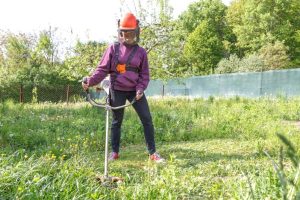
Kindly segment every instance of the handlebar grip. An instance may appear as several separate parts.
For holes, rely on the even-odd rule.
[[[88,83],[88,79],[89,78],[85,77],[82,79],[82,83],[87,84]],[[87,92],[85,93],[89,94],[89,89],[88,89],[84,91]]]
[[[85,76],[82,80],[83,83],[85,84],[89,83],[87,82],[88,80],[88,78],[86,77]]]

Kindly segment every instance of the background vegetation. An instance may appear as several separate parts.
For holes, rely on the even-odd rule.
[[[220,73],[262,71],[277,69],[295,68],[299,66],[300,48],[300,17],[299,13],[300,5],[299,0],[235,0],[228,6],[224,5],[221,0],[200,0],[193,3],[176,19],[172,19],[172,9],[169,5],[167,0],[159,0],[143,2],[136,1],[136,14],[140,20],[142,28],[140,45],[148,50],[152,79],[163,79]],[[75,84],[82,78],[94,70],[108,44],[107,42],[89,41],[84,43],[79,40],[74,46],[67,48],[57,33],[57,28],[51,28],[44,30],[37,35],[32,34],[15,34],[8,32],[0,32],[0,85],[2,89],[17,85],[23,85],[32,87],[65,84]]]

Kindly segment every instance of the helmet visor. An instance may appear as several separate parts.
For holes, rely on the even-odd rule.
[[[123,42],[124,42],[128,44],[132,44],[136,43],[136,31],[134,30],[121,30],[123,29],[119,30],[119,35],[121,40],[122,38]]]

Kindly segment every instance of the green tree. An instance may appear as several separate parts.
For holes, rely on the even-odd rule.
[[[184,50],[180,53],[183,53],[184,59],[181,60],[185,62],[185,68],[190,69],[187,74],[192,75],[196,75],[214,73],[214,69],[221,58],[225,56],[229,56],[231,53],[235,53],[235,48],[234,44],[236,39],[231,29],[227,24],[225,16],[227,8],[220,0],[200,0],[190,5],[187,10],[179,17],[177,28],[177,33],[178,40],[184,42]]]
[[[37,43],[35,49],[33,53],[33,56],[36,62],[38,62],[39,65],[44,64],[50,66],[51,66],[54,64],[55,56],[57,60],[57,58],[55,54],[55,49],[53,40],[51,36],[53,33],[49,32],[52,30],[48,31],[43,31],[41,32]]]
[[[174,23],[171,16],[173,11],[172,7],[169,4],[169,0],[158,0],[154,1],[148,1],[147,4],[143,3],[144,4],[139,3],[138,17],[140,18],[142,23],[141,40],[140,44],[147,50],[150,65],[151,73],[151,78],[164,79],[170,78],[176,76],[175,72],[171,70],[174,62],[173,55],[175,50],[172,41],[172,37],[171,33],[174,27]]]
[[[53,38],[54,32],[50,30],[48,31],[41,31],[38,37],[30,35],[22,34],[17,35],[9,33],[2,38],[6,38],[1,40],[1,48],[3,60],[1,70],[2,77],[6,76],[5,77],[6,81],[0,81],[14,85],[19,84],[33,86],[55,84],[59,84],[62,80],[58,73],[60,69],[61,65],[57,55],[56,47],[57,47],[54,43]]]
[[[216,30],[214,26],[207,21],[205,19],[196,29],[194,32],[190,34],[185,45],[184,50],[184,54],[189,61],[191,67],[190,70],[195,75],[201,75],[205,74],[214,73],[214,69],[217,65],[217,64],[223,56],[224,47],[222,42],[219,38],[217,33],[216,35]]]
[[[22,84],[36,87],[37,86],[41,86],[58,85],[66,82],[59,74],[62,64],[59,60],[57,53],[58,44],[55,44],[54,40],[55,34],[55,29],[53,30],[50,28],[49,30],[45,30],[41,31],[39,35],[35,40],[34,44],[31,48],[29,58],[23,70],[19,72],[19,76],[22,81]]]
[[[295,59],[294,57],[292,65],[295,66],[299,66],[300,64],[300,56],[295,56]],[[295,36],[295,38],[296,44],[300,44],[300,30],[297,30]],[[295,55],[300,55],[300,45],[299,45],[295,47]]]
[[[15,35],[10,33],[6,35],[6,39],[4,44],[5,52],[5,57],[3,67],[4,72],[5,70],[6,78],[6,84],[10,83],[11,84],[23,83],[24,75],[23,77],[24,72],[28,67],[31,57],[32,47],[34,44],[34,39],[30,38],[24,34]]]
[[[225,42],[234,43],[236,40],[235,36],[232,31],[230,25],[229,27],[226,18],[227,7],[223,4],[221,0],[201,0],[191,4],[188,8],[188,10],[183,13],[179,18],[179,23],[181,24],[181,28],[185,30],[185,33],[192,33],[203,20],[206,20],[215,27],[216,32],[221,40]],[[227,50],[230,52],[234,51],[234,47],[229,45]]]
[[[1,87],[5,86],[2,84],[5,82],[7,75],[7,68],[5,67],[4,58],[4,54],[0,49],[0,87]]]
[[[3,53],[4,47],[4,37],[1,33],[0,36],[0,84],[2,83],[5,78],[3,77],[6,77],[4,65],[5,65],[4,52]]]
[[[60,72],[60,75],[71,81],[76,81],[80,80],[85,76],[86,76],[91,73],[95,69],[108,45],[107,43],[100,43],[95,41],[91,41],[86,43],[83,43],[79,41],[78,40],[71,55],[68,55],[65,60],[64,65]]]
[[[183,29],[187,31],[188,33],[192,33],[203,20],[207,20],[214,25],[219,32],[217,32],[221,35],[225,35],[224,32],[226,24],[225,20],[224,22],[226,11],[226,7],[222,2],[221,0],[200,0],[188,6],[188,9],[179,16],[179,20]]]
[[[231,5],[228,10],[227,18],[230,24],[233,28],[233,32],[237,35],[237,46],[248,54],[253,54],[265,45],[269,43],[275,43],[275,41],[283,41],[288,48],[288,53],[291,58],[294,59],[299,56],[296,50],[300,45],[295,36],[300,27],[300,17],[299,13],[300,7],[300,0],[236,0]]]
[[[4,51],[5,37],[4,35],[0,34],[0,65],[3,66],[4,64]]]
[[[31,57],[30,64],[25,75],[30,83],[34,85],[50,85],[55,83],[59,85],[59,79],[58,70],[60,66],[56,53],[53,38],[54,31],[50,29],[47,31],[41,31],[37,42],[32,52]]]

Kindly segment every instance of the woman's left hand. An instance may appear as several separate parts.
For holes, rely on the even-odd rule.
[[[136,100],[140,100],[142,98],[143,94],[143,92],[139,90],[136,92]]]

